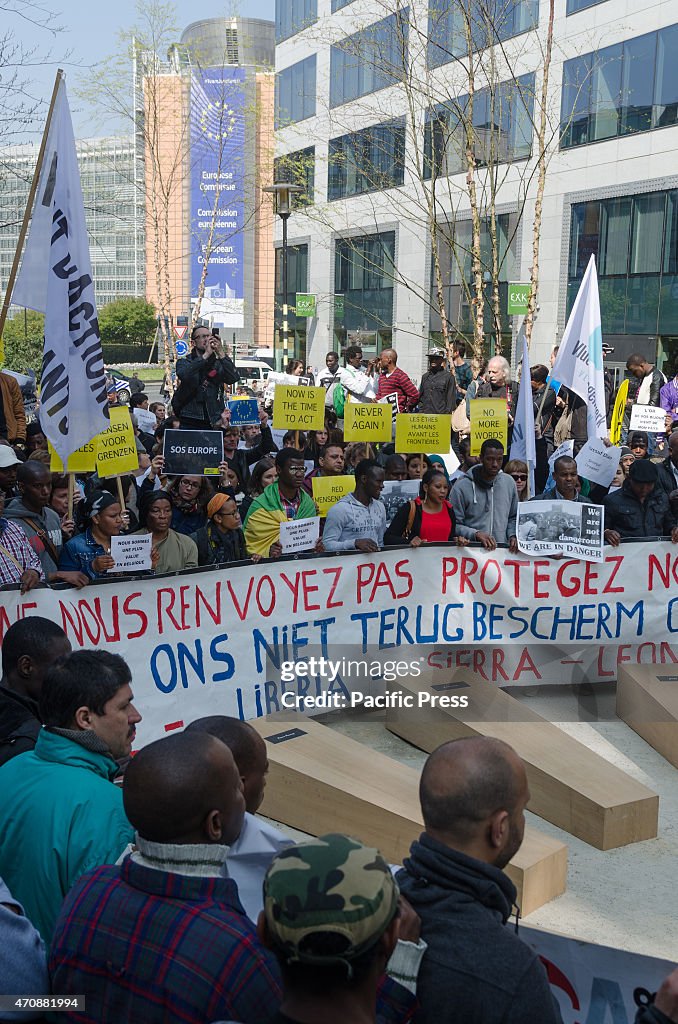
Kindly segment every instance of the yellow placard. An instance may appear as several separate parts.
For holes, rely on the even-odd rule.
[[[67,462],[67,473],[79,473],[90,472],[95,469],[97,435],[95,437],[70,455]],[[62,461],[58,454],[48,441],[48,448],[50,455],[50,471],[54,473],[64,473]]]
[[[352,403],[346,403],[344,410],[344,440],[348,442],[354,441],[371,443],[384,442],[390,442],[392,437],[392,415],[390,406],[368,403]]]
[[[321,517],[326,517],[329,508],[347,494],[352,492],[355,487],[355,478],[346,475],[323,477],[319,476],[312,478],[313,497],[316,502]]]
[[[325,404],[326,392],[324,388],[276,384],[273,412],[273,428],[289,430],[323,430],[325,423]]]
[[[629,383],[629,379],[627,378],[622,381],[617,394],[612,413],[609,437],[612,445],[617,445],[621,442],[622,425],[626,407],[626,402],[628,397]]]
[[[96,469],[99,477],[106,477],[133,472],[138,469],[139,463],[134,433],[128,406],[111,406],[110,411],[110,427],[96,437]]]
[[[450,415],[424,414],[397,414],[396,419],[396,430],[395,445],[397,453],[446,453],[450,451],[451,429]]]
[[[494,439],[502,443],[505,453],[508,447],[508,407],[506,399],[470,399],[470,429],[471,455],[479,455],[483,440]]]

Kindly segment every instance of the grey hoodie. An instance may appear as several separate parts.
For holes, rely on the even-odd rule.
[[[378,500],[372,499],[368,506],[357,500],[352,492],[331,506],[328,512],[322,538],[325,550],[332,551],[355,550],[355,541],[361,539],[372,539],[381,549],[386,526],[386,512],[384,504]]]
[[[482,466],[478,465],[472,467],[452,488],[451,501],[457,523],[457,534],[471,540],[475,539],[477,531],[489,534],[499,543],[508,543],[510,537],[516,535],[516,521],[518,505],[518,497],[514,479],[500,471],[493,481],[487,481],[481,475]]]
[[[6,507],[3,514],[6,519],[13,521],[23,529],[31,546],[38,556],[46,576],[57,571],[57,565],[51,557],[37,531],[27,520],[31,521],[39,530],[47,534],[48,540],[55,550],[58,558],[63,542],[60,518],[54,510],[47,506],[43,508],[42,513],[35,513],[24,505],[21,497],[17,497]]]

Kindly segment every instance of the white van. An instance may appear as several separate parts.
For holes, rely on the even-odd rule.
[[[260,360],[252,360],[235,358],[235,365],[240,377],[239,385],[243,385],[258,394],[263,393],[268,375],[271,369],[268,364]]]

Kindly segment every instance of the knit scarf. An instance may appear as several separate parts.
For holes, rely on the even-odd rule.
[[[152,842],[142,837],[137,833],[135,837],[135,850],[132,854],[132,859],[135,863],[145,867],[170,873],[193,877],[215,878],[220,877],[229,850],[228,846],[217,844],[177,844]]]

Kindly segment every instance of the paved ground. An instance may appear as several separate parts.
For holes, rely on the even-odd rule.
[[[544,717],[557,721],[565,731],[660,795],[660,825],[658,838],[607,852],[598,851],[536,816],[528,815],[531,824],[567,843],[569,850],[568,889],[563,896],[528,916],[527,921],[568,935],[678,962],[678,930],[676,926],[676,879],[678,875],[678,772],[614,715],[614,688],[609,684],[597,684],[574,693],[569,687],[540,687],[528,692],[511,690]],[[407,764],[420,767],[426,756],[388,732],[375,716],[348,717],[337,712],[323,720],[333,728],[370,747]],[[602,720],[589,720],[596,713]]]

